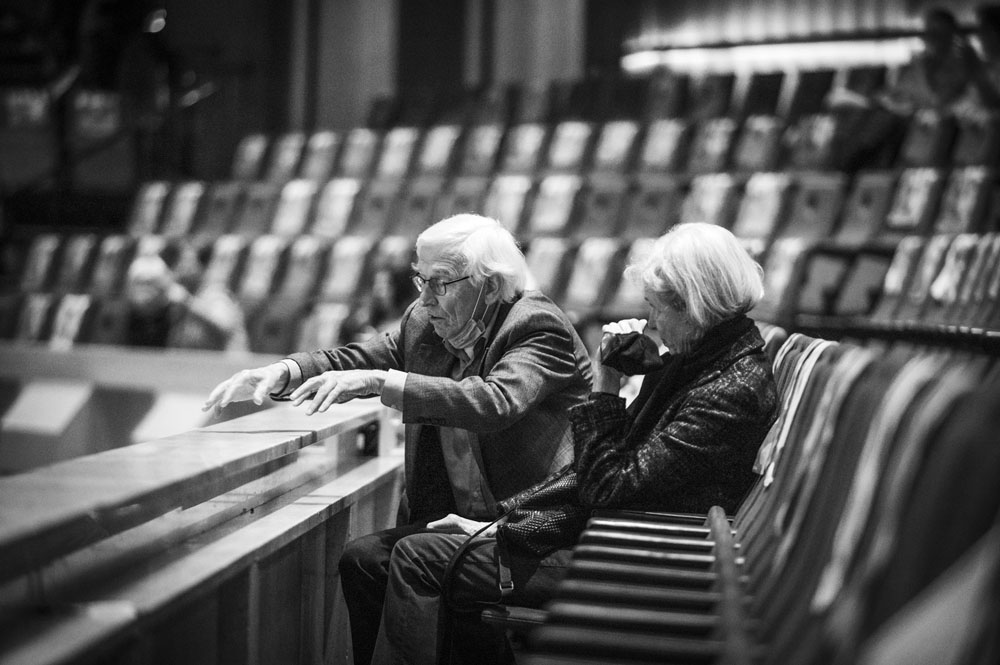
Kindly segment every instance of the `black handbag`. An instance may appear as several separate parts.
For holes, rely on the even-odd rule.
[[[528,552],[537,556],[544,556],[558,549],[573,546],[585,526],[591,510],[583,507],[579,502],[577,475],[571,464],[562,469],[543,481],[501,502],[498,509],[506,518],[497,530],[497,539],[501,546]]]
[[[515,548],[542,557],[562,547],[571,547],[582,531],[591,512],[581,506],[578,497],[577,475],[571,463],[540,482],[498,503],[498,517],[465,539],[450,558],[444,573],[437,640],[439,665],[450,663],[451,647],[452,612],[469,612],[479,608],[458,606],[451,597],[451,587],[455,570],[468,548],[475,539],[495,524],[502,522],[497,529],[498,597],[497,601],[483,601],[479,605],[493,605],[501,603],[515,589],[510,572],[508,548]]]

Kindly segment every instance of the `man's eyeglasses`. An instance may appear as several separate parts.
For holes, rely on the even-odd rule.
[[[411,279],[418,292],[423,292],[424,286],[428,286],[431,292],[437,296],[442,296],[446,294],[447,290],[447,286],[470,278],[472,276],[469,275],[448,281],[443,281],[437,277],[426,278],[419,274],[413,274]]]

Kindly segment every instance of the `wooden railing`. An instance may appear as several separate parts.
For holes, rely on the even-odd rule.
[[[339,592],[336,563],[343,545],[350,539],[392,524],[401,480],[401,460],[388,410],[375,400],[359,400],[310,417],[288,404],[165,438],[61,462],[0,479],[0,661],[6,664],[105,663],[348,663],[350,654],[348,623]]]

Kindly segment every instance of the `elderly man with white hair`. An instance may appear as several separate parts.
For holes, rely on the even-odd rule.
[[[394,602],[385,596],[390,558],[397,541],[416,533],[465,534],[476,524],[493,519],[498,502],[528,488],[573,459],[568,409],[586,399],[591,383],[590,356],[567,316],[542,293],[525,289],[528,268],[513,236],[498,221],[473,214],[460,214],[432,225],[417,237],[413,282],[420,295],[404,314],[397,330],[336,349],[294,354],[274,364],[237,374],[213,389],[204,408],[222,408],[233,401],[252,399],[259,404],[269,395],[303,405],[310,414],[356,397],[379,396],[383,403],[400,411],[405,425],[405,487],[396,527],[349,542],[338,566],[350,616],[355,664],[371,662],[384,604]],[[522,586],[532,587],[530,579],[521,579]]]

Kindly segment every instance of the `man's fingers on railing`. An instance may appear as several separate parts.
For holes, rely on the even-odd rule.
[[[219,399],[226,386],[226,381],[219,384],[211,391],[202,408],[203,411],[208,411],[213,408],[218,408],[219,404]]]
[[[306,411],[307,415],[310,415],[316,412],[323,403],[329,394],[330,388],[321,378],[316,377],[314,385],[316,386],[315,394],[312,398],[311,402]]]

